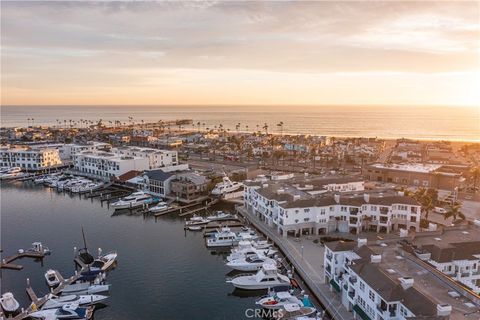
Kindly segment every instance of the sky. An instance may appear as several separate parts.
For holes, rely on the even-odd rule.
[[[155,2],[33,1],[1,1],[1,105],[119,105],[339,105],[417,105],[480,106],[479,20],[480,16],[480,2],[452,1],[399,2],[389,1],[310,2],[295,1],[243,2],[227,1]]]

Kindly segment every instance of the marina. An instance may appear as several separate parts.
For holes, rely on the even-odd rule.
[[[217,211],[201,218],[195,215],[191,218],[193,221],[204,220],[206,223],[200,226],[200,231],[204,231],[206,239],[204,243],[208,243],[212,238],[223,239],[222,232],[234,235],[236,240],[228,243],[222,242],[213,247],[225,248],[226,246],[237,245],[240,240],[245,242],[253,241],[256,243],[258,241],[254,231],[244,227],[244,223],[235,215],[226,213],[222,211]],[[272,266],[277,263],[274,256],[275,250],[269,246],[265,246],[268,241],[260,241],[262,250],[258,250],[255,256],[248,254],[248,250],[233,249],[232,252],[238,252],[234,255],[230,255],[230,261],[225,259],[223,264],[226,269],[251,272],[255,272],[263,268],[268,268],[265,270],[274,270]],[[100,197],[87,197],[94,192],[87,193],[85,197],[75,197],[73,193],[67,193],[63,190],[59,191],[36,184],[32,181],[28,182],[15,182],[14,185],[1,185],[6,188],[7,192],[16,188],[24,189],[24,192],[30,192],[39,193],[46,192],[50,194],[55,198],[59,197],[69,201],[79,202],[86,205],[93,205],[102,210],[115,210],[111,207],[104,207]],[[51,285],[56,287],[52,289],[51,294],[56,295],[64,290],[71,291],[79,290],[79,285],[73,285],[76,281],[82,278],[86,271],[95,269],[95,262],[93,262],[89,268],[77,255],[74,260],[78,269],[74,275],[66,279],[64,279],[60,272],[56,270],[47,270],[45,276],[46,282],[52,281]],[[34,312],[48,301],[48,295],[43,296],[36,293],[31,283],[34,282],[33,278],[28,278],[26,290],[31,304],[29,308],[24,309],[15,319],[22,319],[30,313]],[[197,203],[186,205],[170,212],[178,212],[177,218],[173,218],[176,223],[183,224],[181,215],[194,214],[197,212],[203,211],[210,207],[217,207],[220,203],[218,198],[208,201],[206,206],[200,206],[202,210],[190,209],[199,205]],[[159,217],[152,215],[153,221],[147,218],[154,227],[161,225],[166,221],[172,221],[172,215],[161,217],[162,222],[158,221]],[[220,281],[230,285],[242,279],[238,274],[233,277],[226,276],[227,281]],[[260,286],[255,287],[250,301],[251,305],[254,306],[254,300],[258,298]],[[290,285],[290,281],[287,276],[277,276],[282,280],[278,285]],[[191,231],[196,231],[196,229],[190,230],[187,227],[186,239],[199,234]],[[240,284],[232,286],[238,288],[234,290],[244,290],[249,286]],[[5,261],[7,265],[21,256],[15,255],[13,261],[11,257]],[[106,308],[105,315],[109,319],[107,314],[114,308]],[[105,311],[102,307],[98,312],[101,314]],[[85,201],[90,198],[94,201]],[[113,274],[120,271],[116,269]],[[205,256],[210,256],[207,251]],[[246,279],[252,276],[250,273]],[[111,291],[116,289],[114,285]],[[270,285],[264,288],[273,287]],[[246,293],[241,293],[242,297]],[[26,301],[22,301],[23,306]],[[101,190],[96,193],[104,192]],[[233,228],[231,232],[229,228]],[[264,254],[270,256],[268,258]],[[95,290],[94,286],[91,290]],[[127,214],[122,217],[127,217]],[[102,319],[100,314],[99,318]],[[233,230],[236,230],[234,234]]]

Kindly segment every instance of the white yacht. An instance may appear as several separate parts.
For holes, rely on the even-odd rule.
[[[297,304],[303,306],[303,302],[298,298],[296,296],[292,295],[290,291],[282,291],[280,292],[273,292],[266,296],[262,297],[256,301],[256,304],[266,309],[273,309],[275,310],[284,308],[285,305],[290,304]]]
[[[20,306],[18,302],[14,297],[14,295],[10,292],[5,292],[0,299],[0,303],[3,310],[6,316],[12,316],[18,313]]]
[[[278,251],[271,248],[267,248],[261,249],[257,248],[254,244],[256,242],[246,241],[240,241],[238,247],[233,249],[232,250],[231,254],[226,257],[227,261],[232,261],[238,259],[245,258],[249,256],[255,255],[259,255],[263,256],[270,257],[274,256]]]
[[[247,272],[256,271],[262,268],[263,264],[270,264],[274,265],[277,263],[273,259],[260,255],[252,255],[248,256],[244,256],[244,257],[227,262],[226,265],[234,270],[243,271]]]
[[[0,175],[0,179],[5,180],[15,178],[16,176],[21,174],[22,169],[19,167],[14,167],[7,169],[2,171],[2,172]]]
[[[165,211],[169,209],[169,207],[166,202],[159,202],[154,206],[150,208],[149,207],[149,212],[151,212],[156,213]]]
[[[209,221],[220,221],[237,219],[239,218],[235,215],[221,211],[216,211],[218,212],[214,215],[212,215],[205,218]]]
[[[78,283],[67,285],[59,292],[63,295],[88,295],[100,293],[104,292],[108,292],[110,288],[110,285],[108,284],[103,285],[99,284],[91,284],[88,282],[81,282],[83,283]]]
[[[225,247],[232,246],[238,244],[241,239],[238,235],[233,232],[227,227],[223,227],[221,230],[213,235],[213,238],[207,239],[206,243],[207,247]]]
[[[50,309],[37,311],[30,314],[28,316],[34,319],[50,320],[71,319],[91,319],[93,314],[93,307],[81,307],[76,303],[70,303],[64,305],[61,307],[54,309]]]
[[[278,313],[277,317],[275,318],[278,320],[294,320],[305,319],[306,316],[308,316],[316,314],[317,310],[315,308],[311,307],[305,307],[301,305],[294,303],[290,303],[292,304],[285,304],[282,311]]]
[[[256,274],[252,275],[240,275],[232,279],[227,281],[237,288],[247,290],[255,290],[266,289],[281,286],[286,286],[290,285],[290,279],[286,276],[279,273],[276,265],[270,264],[264,264],[261,268]]]
[[[50,295],[50,298],[45,303],[42,308],[42,310],[49,309],[60,308],[67,304],[74,303],[80,305],[91,305],[96,304],[105,300],[109,297],[108,296],[93,294],[95,295],[72,295],[60,296]]]
[[[92,270],[97,270],[106,271],[111,268],[116,260],[117,256],[117,252],[112,252],[101,256],[93,261],[89,268]]]
[[[216,184],[214,188],[211,192],[212,195],[217,196],[222,196],[222,195],[236,191],[241,188],[243,184],[239,182],[232,182],[226,174],[225,174],[223,178],[222,182]]]
[[[147,194],[141,191],[137,192],[136,192],[113,203],[110,205],[115,209],[121,209],[134,208],[142,206],[145,204],[149,204],[153,201],[150,195]]]

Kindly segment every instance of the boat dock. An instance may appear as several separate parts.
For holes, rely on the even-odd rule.
[[[205,205],[201,207],[197,208],[194,208],[199,205],[204,201],[192,203],[182,206],[174,207],[170,209],[163,211],[164,212],[155,213],[154,216],[157,217],[167,214],[176,212],[178,211],[179,212],[178,216],[182,217],[188,215],[204,210],[208,209],[211,206],[215,204],[219,201],[218,199],[214,199],[209,202],[205,199]],[[184,212],[185,209],[190,209],[188,208],[193,208],[192,210],[186,211]]]
[[[13,318],[15,320],[19,320],[23,319],[28,318],[30,313],[37,311],[47,301],[50,294],[57,295],[63,290],[66,286],[71,284],[78,280],[81,276],[81,272],[85,271],[88,266],[81,261],[76,257],[75,262],[81,266],[81,270],[74,275],[66,279],[63,278],[61,274],[57,271],[55,271],[57,276],[60,281],[60,285],[51,291],[51,293],[39,298],[36,294],[33,289],[30,285],[29,279],[27,279],[27,286],[26,291],[32,303],[26,310],[22,309],[22,312]]]
[[[18,259],[24,258],[26,257],[36,259],[43,259],[45,256],[45,254],[41,252],[27,251],[21,253],[17,253],[2,260],[0,264],[0,268],[3,269],[20,270],[24,269],[22,265],[11,263]]]

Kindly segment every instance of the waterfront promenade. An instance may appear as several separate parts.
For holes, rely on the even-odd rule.
[[[278,235],[274,229],[261,222],[257,217],[250,213],[242,206],[238,206],[236,210],[243,216],[254,226],[275,243],[283,252],[310,289],[332,317],[339,320],[349,320],[354,318],[353,313],[347,311],[341,302],[341,297],[331,291],[329,285],[324,282],[323,262],[324,248],[310,240],[306,238],[301,238],[298,242],[291,238],[285,238]]]

